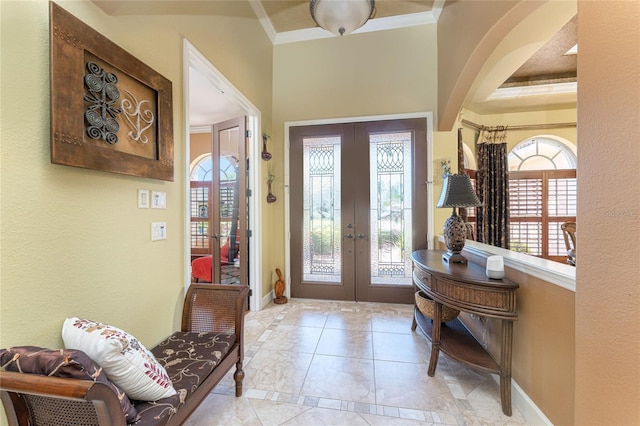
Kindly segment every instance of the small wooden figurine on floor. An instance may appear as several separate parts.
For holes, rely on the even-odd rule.
[[[273,301],[277,304],[283,304],[287,303],[287,298],[284,294],[285,288],[285,284],[283,279],[282,274],[279,268],[276,268],[275,271],[278,276],[278,280],[274,283],[274,292],[276,297]]]

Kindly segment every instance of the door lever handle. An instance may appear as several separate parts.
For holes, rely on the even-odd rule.
[[[350,233],[345,236],[349,239],[352,239],[353,238],[353,234]]]
[[[360,233],[358,236],[359,239],[364,239],[365,237],[363,233]]]

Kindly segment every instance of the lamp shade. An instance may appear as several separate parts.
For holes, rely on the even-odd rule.
[[[438,208],[454,207],[476,207],[482,205],[474,190],[469,177],[463,174],[452,174],[445,178],[440,196],[437,205]]]
[[[347,35],[364,25],[374,12],[375,0],[310,0],[310,13],[315,22],[321,27],[337,35]]]

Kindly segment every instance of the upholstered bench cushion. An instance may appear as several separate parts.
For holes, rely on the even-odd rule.
[[[176,332],[150,350],[156,359],[166,370],[178,394],[176,395],[153,402],[143,402],[133,401],[141,420],[135,423],[136,426],[149,425],[164,425],[170,418],[209,375],[225,356],[233,345],[236,339],[234,335],[210,333]]]

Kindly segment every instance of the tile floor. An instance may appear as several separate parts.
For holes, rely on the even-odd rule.
[[[413,305],[343,302],[294,299],[283,305],[269,304],[263,311],[247,313],[245,324],[245,375],[243,396],[235,399],[232,372],[219,384],[187,422],[186,426],[239,425],[434,425],[527,425],[526,421],[516,408],[511,418],[501,412],[499,387],[490,374],[468,368],[441,354],[435,377],[427,377],[430,345],[421,331],[411,332]]]

